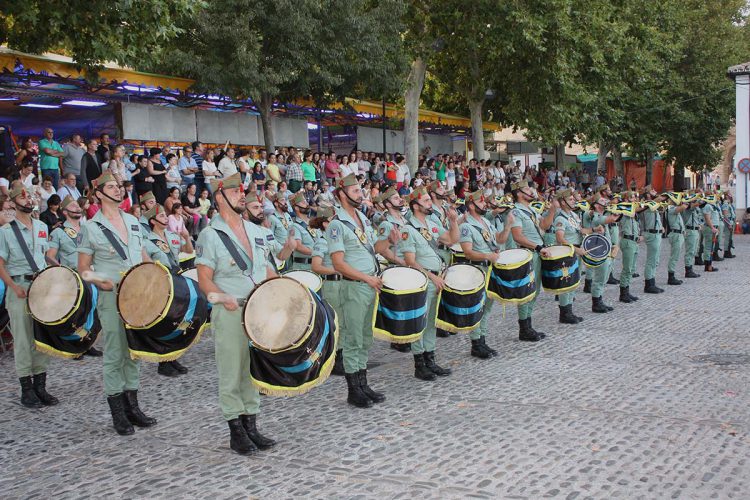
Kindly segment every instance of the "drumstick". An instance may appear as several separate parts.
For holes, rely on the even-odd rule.
[[[239,307],[243,306],[246,300],[243,299],[239,300],[229,294],[216,292],[210,292],[207,296],[207,300],[212,304],[227,304],[232,302],[236,302]]]
[[[84,281],[90,282],[99,285],[106,284],[110,286],[115,287],[111,280],[93,271],[87,271],[81,272],[81,276]]]

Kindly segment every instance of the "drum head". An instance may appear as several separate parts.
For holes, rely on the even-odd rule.
[[[509,265],[521,263],[529,258],[530,254],[528,250],[518,248],[516,249],[510,249],[500,252],[499,256],[495,264],[504,265]]]
[[[421,289],[427,285],[427,278],[423,273],[415,269],[401,266],[397,266],[386,269],[382,272],[382,276],[384,286],[393,290],[410,290]]]
[[[556,259],[567,256],[571,255],[572,253],[571,247],[564,245],[554,245],[556,246],[547,247],[546,249],[551,256],[546,259]]]
[[[117,303],[119,314],[126,324],[135,328],[144,328],[158,320],[164,313],[170,302],[172,293],[171,276],[167,269],[155,263],[143,263],[131,268],[121,282],[118,291]]]
[[[609,254],[611,250],[611,244],[609,240],[601,234],[593,233],[594,234],[587,235],[582,242],[581,248],[587,251],[587,257],[592,260],[596,261],[605,259]]]
[[[316,274],[312,272],[303,270],[297,270],[295,271],[291,271],[283,274],[284,278],[285,277],[291,278],[306,286],[311,290],[317,292],[321,289],[322,285],[322,279]]]
[[[456,264],[449,267],[446,271],[444,279],[447,286],[456,291],[471,291],[483,286],[485,279],[485,275],[482,270],[474,266],[467,264]]]
[[[63,319],[71,313],[76,306],[80,292],[79,283],[74,271],[66,267],[56,266],[45,269],[33,281],[28,292],[28,305],[30,313],[37,321],[47,324],[54,323]]]
[[[292,346],[305,337],[312,322],[312,318],[315,305],[307,287],[294,279],[283,277],[264,282],[255,289],[249,297],[243,312],[243,322],[247,336],[260,349],[271,352],[276,352],[284,350]]]
[[[184,271],[179,274],[196,282],[197,284],[198,280],[198,275],[197,270],[196,268],[192,268]]]
[[[456,243],[450,246],[450,250],[453,252],[459,253],[463,253],[463,250],[460,244],[461,243]]]

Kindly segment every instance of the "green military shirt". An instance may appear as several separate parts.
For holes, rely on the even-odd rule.
[[[385,213],[375,210],[372,215],[371,220],[372,218],[372,224],[376,225],[374,226],[379,226],[381,222],[385,219]]]
[[[329,225],[326,232],[329,253],[344,252],[344,261],[357,270],[369,275],[375,275],[379,268],[377,262],[365,245],[372,249],[372,245],[375,239],[370,221],[358,209],[356,212],[365,231],[360,230],[358,225],[343,208],[336,208],[336,216]],[[354,229],[346,225],[342,221],[348,222]]]
[[[287,240],[289,229],[294,225],[291,216],[287,213],[280,214],[276,210],[269,218],[272,231],[276,240],[283,242]]]
[[[10,276],[29,275],[33,273],[9,222],[0,228],[0,258],[4,259],[6,270]],[[24,240],[39,270],[46,268],[45,254],[49,247],[47,228],[46,224],[36,219],[32,219],[32,225],[31,230],[19,221],[17,223]]]
[[[670,230],[679,231],[684,232],[685,228],[685,224],[680,212],[676,211],[677,206],[672,206],[670,205],[667,210],[667,218]]]
[[[536,245],[544,245],[543,241],[537,215],[531,208],[516,202],[513,212],[514,220],[512,227],[520,227],[525,237]]]
[[[174,264],[175,268],[179,268],[179,254],[182,243],[181,237],[177,234],[166,230],[164,232],[166,242],[159,237],[155,232],[151,232],[144,241],[144,247],[148,255],[153,261],[157,261],[165,265],[168,269],[172,269]],[[170,261],[170,254],[174,260]]]
[[[708,214],[711,221],[714,227],[719,228],[720,218],[720,213],[718,207],[709,203],[706,203],[702,210],[702,214]]]
[[[119,283],[124,273],[132,267],[142,262],[142,252],[144,241],[140,225],[135,217],[122,211],[119,212],[127,231],[127,242],[123,241],[115,228],[103,214],[100,209],[92,219],[83,224],[82,229],[83,237],[77,252],[93,256],[92,264],[96,272],[110,280],[115,284]],[[101,226],[109,229],[125,254],[125,260],[123,260],[105,235]]]
[[[141,226],[141,231],[142,233],[144,238],[147,238],[151,232],[151,228],[149,223],[147,219],[142,215],[139,219],[139,223]]]
[[[449,222],[447,218],[447,211],[445,207],[442,203],[434,203],[433,206],[433,211],[428,217],[431,221],[440,227],[444,230],[449,230]]]
[[[490,222],[491,225],[494,229],[496,234],[501,233],[505,228],[505,220],[504,216],[498,215],[494,216]],[[496,243],[497,248],[502,251],[508,248],[508,244],[512,242],[512,237],[509,232],[508,238],[504,244]]]
[[[328,248],[328,243],[325,237],[323,236],[316,240],[313,249],[312,257],[320,257],[322,260],[322,265],[326,267],[332,267],[332,263],[330,255]]]
[[[623,216],[620,222],[620,231],[623,237],[628,236],[637,239],[640,234],[640,229],[639,224],[635,216],[631,217]]]
[[[376,241],[381,241],[388,240],[391,230],[395,227],[400,233],[406,224],[406,217],[402,220],[397,219],[390,214],[387,214],[384,219],[380,224],[378,228]],[[394,252],[398,258],[403,259],[403,252],[401,251],[400,244],[394,245]]]
[[[460,232],[459,243],[472,243],[472,250],[484,253],[492,253],[498,250],[499,248],[496,242],[495,233],[493,229],[483,216],[478,220],[470,215],[467,215],[465,222],[461,224],[459,228]]]
[[[196,247],[196,265],[203,265],[213,270],[213,282],[225,293],[239,299],[244,299],[261,282],[267,278],[268,269],[272,267],[268,260],[270,250],[265,233],[256,226],[247,221],[242,221],[246,236],[253,254],[252,259],[246,253],[243,246],[224,220],[217,214],[199,235]],[[242,271],[220,238],[219,230],[227,235],[246,266],[246,270]]]
[[[438,239],[446,232],[438,224],[426,217],[426,224],[422,224],[416,217],[410,217],[407,224],[401,227],[402,237],[398,247],[402,254],[405,252],[414,253],[417,263],[423,267],[437,274],[442,270],[443,262],[437,251]]]
[[[607,238],[611,243],[611,237],[609,225],[606,223],[607,215],[605,214],[601,214],[591,211],[584,213],[582,220],[582,226],[584,227],[593,229],[599,226],[603,226],[605,232],[599,233]]]
[[[681,213],[685,226],[685,230],[699,230],[704,221],[700,207],[692,207],[687,209]]]
[[[284,246],[285,242],[281,242],[276,239],[272,231],[264,226],[255,224],[251,222],[250,224],[254,226],[258,231],[265,235],[266,243],[269,249],[269,263],[270,261],[275,269],[277,265],[276,261],[277,257],[276,256],[280,253]]]
[[[612,245],[619,245],[620,241],[620,231],[619,227],[617,223],[610,223],[608,226],[610,234],[611,240]]]
[[[62,227],[58,227],[52,231],[49,241],[49,248],[57,250],[57,259],[61,265],[69,267],[73,269],[77,269],[78,261],[78,246],[81,242],[82,238],[82,231],[78,231],[71,225],[69,221],[65,221]]]
[[[565,240],[572,245],[580,245],[582,241],[582,235],[581,231],[582,225],[579,215],[574,212],[570,212],[560,211],[554,220],[553,226],[556,232],[563,231]]]
[[[661,217],[661,214],[657,211],[653,211],[649,210],[644,211],[641,215],[645,231],[657,231],[663,228]]]
[[[293,220],[293,227],[295,231],[294,238],[299,241],[305,246],[311,249],[313,249],[315,242],[320,236],[320,232],[316,229],[310,228],[307,222],[295,217]],[[304,258],[309,259],[311,256],[300,253],[295,250],[293,254],[294,258]]]

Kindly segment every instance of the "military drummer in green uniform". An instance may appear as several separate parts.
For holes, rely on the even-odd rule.
[[[292,269],[297,270],[309,270],[311,265],[313,249],[316,240],[320,237],[320,233],[316,229],[309,227],[311,209],[305,197],[303,189],[292,195],[290,201],[295,214],[293,221],[294,237],[297,241],[297,245],[292,258]]]
[[[269,248],[266,244],[266,235],[255,226],[241,218],[246,206],[241,177],[238,173],[223,179],[210,181],[219,213],[199,235],[196,252],[196,263],[200,289],[206,294],[219,294],[222,300],[214,304],[211,316],[215,345],[215,356],[218,372],[219,404],[230,431],[230,448],[240,454],[252,454],[275,445],[275,441],[265,437],[258,432],[256,420],[260,405],[259,391],[251,382],[250,365],[251,361],[247,338],[242,327],[242,311],[237,301],[246,298],[258,283],[277,274],[268,259]]]
[[[38,408],[58,404],[58,399],[46,392],[46,375],[49,359],[47,355],[35,349],[32,319],[27,310],[26,298],[28,289],[35,275],[46,267],[45,254],[48,248],[47,225],[31,216],[33,205],[32,196],[21,182],[16,182],[10,191],[10,199],[15,205],[15,219],[0,229],[0,276],[6,287],[6,305],[10,320],[11,333],[14,340],[14,359],[16,372],[21,386],[21,405],[31,408]]]
[[[83,213],[78,203],[69,196],[67,196],[62,200],[60,208],[65,217],[65,221],[62,227],[58,227],[51,232],[49,242],[49,249],[46,254],[48,258],[72,269],[77,269],[78,261],[78,247],[82,238],[80,223]]]
[[[560,206],[560,210],[554,222],[556,237],[556,243],[560,245],[572,245],[579,260],[579,272],[583,270],[583,265],[579,258],[586,253],[580,247],[583,235],[592,232],[589,228],[582,227],[580,216],[575,212],[576,202],[573,193],[570,189],[563,189],[554,195]],[[565,324],[576,324],[584,320],[583,318],[575,315],[572,310],[576,289],[559,295],[559,322]]]
[[[104,357],[103,364],[104,388],[110,408],[115,429],[120,435],[128,435],[134,432],[133,426],[148,427],[155,424],[156,420],[143,414],[139,406],[137,396],[140,379],[140,362],[130,358],[124,325],[119,316],[116,305],[117,299],[115,290],[124,273],[136,264],[150,260],[144,248],[142,229],[136,218],[120,210],[121,194],[119,183],[108,170],[95,181],[95,194],[102,208],[82,228],[83,237],[78,249],[78,269],[83,276],[92,270],[92,266],[103,280],[94,281],[101,291],[98,298],[97,309],[104,338]]]
[[[362,190],[355,176],[350,174],[339,181],[335,193],[340,205],[326,231],[326,237],[333,267],[344,279],[341,285],[342,310],[346,319],[340,336],[342,344],[344,368],[348,386],[348,394],[347,401],[350,405],[363,408],[385,401],[385,396],[370,387],[367,380],[367,363],[373,339],[372,326],[372,318],[376,294],[382,289],[382,279],[378,276],[379,265],[372,246],[375,239],[371,224],[360,210],[364,201]],[[400,236],[399,231],[393,230],[390,236],[391,243],[395,244]]]

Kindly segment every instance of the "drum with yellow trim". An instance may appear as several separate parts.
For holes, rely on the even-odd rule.
[[[556,245],[546,248],[550,255],[548,257],[542,256],[541,260],[542,285],[545,291],[549,293],[556,294],[565,293],[575,289],[580,284],[580,277],[579,260],[572,245]]]
[[[305,285],[290,277],[281,277],[267,280],[258,285],[249,295],[244,305],[242,313],[244,332],[250,340],[251,382],[264,394],[290,396],[304,393],[323,383],[329,376],[334,364],[338,333],[337,317],[332,307]]]
[[[472,331],[478,327],[482,319],[484,306],[486,299],[487,277],[484,271],[475,265],[461,263],[449,266],[446,270],[444,276],[444,286],[437,299],[438,303],[435,323],[437,328],[456,333]]]
[[[208,321],[208,303],[206,297],[200,290],[196,281],[184,275],[172,274],[168,268],[158,262],[144,262],[133,267],[126,272],[117,289],[117,306],[118,312],[125,326],[131,358],[158,362],[175,360],[184,354],[199,338]]]
[[[463,250],[460,243],[455,243],[449,247],[451,256],[450,263],[451,265],[461,263],[470,263],[470,261],[466,258]]]
[[[320,296],[323,283],[323,281],[320,276],[313,272],[304,270],[294,270],[282,274],[282,276],[294,279],[306,286],[311,290]]]
[[[96,307],[98,299],[98,290],[94,285],[84,282],[76,271],[64,266],[53,266],[45,269],[39,273],[30,285],[27,296],[27,307],[33,319],[35,343],[37,349],[50,355],[68,359],[79,357],[93,345],[101,328]]]
[[[488,284],[488,293],[490,297],[497,301],[506,303],[523,304],[533,299],[536,293],[536,277],[533,269],[532,254],[528,249],[517,248],[501,251],[497,260],[493,263]]]
[[[420,338],[427,324],[427,277],[420,271],[412,268],[401,266],[392,266],[382,272],[383,287],[380,294],[377,294],[373,314],[373,335],[377,338],[395,343],[412,343]]]

